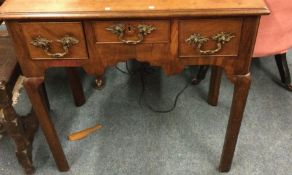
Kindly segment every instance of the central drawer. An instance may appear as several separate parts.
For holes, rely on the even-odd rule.
[[[101,58],[102,62],[113,63],[124,60],[129,59],[136,59],[142,61],[150,61],[154,63],[160,61],[168,59],[169,48],[170,38],[170,24],[169,20],[130,20],[128,21],[124,20],[119,21],[92,21],[91,25],[93,29],[94,36],[94,42],[96,55]]]
[[[152,43],[168,43],[170,38],[170,30],[169,21],[159,20],[152,21],[146,20],[145,21],[141,20],[142,21],[102,21],[94,22],[95,39],[97,44],[110,43],[120,43],[129,44]],[[138,41],[138,43],[133,43]]]

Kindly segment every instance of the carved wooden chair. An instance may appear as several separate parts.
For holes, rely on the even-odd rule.
[[[9,38],[1,36],[0,41],[0,57],[1,55],[0,64],[0,108],[1,112],[0,117],[1,132],[6,131],[9,135],[15,142],[16,146],[16,156],[19,162],[23,167],[27,174],[31,174],[34,172],[34,168],[32,164],[32,154],[31,156],[32,148],[32,143],[35,131],[36,131],[38,124],[32,113],[27,117],[19,117],[12,106],[12,91],[18,77],[20,73],[20,70],[18,66],[14,55],[11,48],[13,48],[8,46],[11,45]]]

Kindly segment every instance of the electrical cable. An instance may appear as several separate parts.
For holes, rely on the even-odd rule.
[[[121,72],[128,75],[133,75],[139,72],[140,72],[142,66],[141,66],[138,68],[136,69],[138,70],[130,71],[128,64],[128,61],[125,62],[126,66],[126,69],[127,71],[122,70],[121,68],[116,65],[115,66],[116,69]]]
[[[115,66],[117,70],[125,74],[129,75],[133,75],[137,73],[140,73],[140,79],[142,87],[142,89],[139,98],[139,104],[142,108],[143,104],[150,110],[157,113],[168,113],[172,111],[176,108],[177,102],[179,98],[188,87],[189,85],[189,83],[185,83],[187,84],[176,94],[175,99],[173,104],[170,108],[165,110],[157,109],[156,109],[148,103],[146,99],[144,93],[145,95],[146,88],[145,77],[146,73],[153,73],[154,71],[154,69],[150,69],[146,67],[143,65],[138,69],[134,71],[130,71],[129,66],[128,68],[128,63],[126,60],[126,66],[127,72],[119,68],[117,65]]]
[[[130,73],[125,71],[118,67],[118,65],[115,65],[115,68],[119,71],[125,74],[130,75]]]
[[[177,102],[182,93],[186,90],[189,85],[189,83],[185,83],[187,84],[179,91],[175,97],[174,103],[173,104],[170,108],[165,110],[157,109],[156,109],[149,104],[146,99],[144,95],[146,89],[145,86],[146,88],[145,77],[144,78],[143,73],[140,74],[141,79],[142,89],[139,99],[139,102],[140,106],[143,106],[143,101],[145,106],[146,105],[147,108],[154,112],[159,113],[168,113],[172,111],[176,108]]]

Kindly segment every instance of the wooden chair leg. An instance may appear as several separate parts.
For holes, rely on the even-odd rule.
[[[246,74],[248,75],[238,76],[232,76],[231,78],[235,86],[234,88],[233,99],[231,108],[230,115],[226,132],[224,144],[219,167],[219,171],[222,172],[227,172],[230,170],[234,153],[238,136],[244,111],[247,99],[251,81],[250,74]]]
[[[210,82],[209,89],[208,99],[208,103],[213,106],[217,106],[218,102],[220,89],[221,79],[223,71],[223,69],[219,67],[215,66],[212,66],[212,70]]]
[[[74,100],[76,106],[82,106],[85,102],[86,101],[85,98],[82,85],[80,80],[79,75],[76,69],[77,68],[69,67],[71,68],[66,68],[67,73],[70,87],[71,87],[72,92]]]
[[[42,88],[44,81],[44,77],[36,77],[34,78],[25,78],[23,83],[28,95],[33,107],[35,113],[38,120],[43,131],[49,146],[54,158],[59,170],[62,171],[67,171],[69,170],[69,166],[64,153],[57,134],[53,124],[50,118],[45,104],[43,90],[42,92]]]
[[[9,135],[14,141],[16,146],[16,156],[18,160],[18,161],[22,166],[26,174],[33,174],[35,170],[32,161],[32,146],[33,136],[36,130],[32,131],[32,136],[28,139],[27,135],[25,133],[25,129],[21,119],[20,118],[16,113],[13,107],[12,106],[12,102],[11,98],[12,96],[11,92],[7,87],[5,82],[1,82],[0,85],[0,95],[1,99],[0,104],[0,108],[3,109],[3,116],[4,118],[2,119],[5,129]],[[37,125],[33,125],[36,127],[37,129]]]
[[[285,54],[281,54],[275,55],[275,58],[278,69],[280,74],[281,80],[287,90],[292,91],[292,87],[290,73],[287,61],[286,54],[285,52]]]
[[[5,129],[3,124],[1,120],[0,121],[0,139],[2,137],[1,134],[5,132]]]
[[[207,73],[209,68],[209,66],[203,65],[199,67],[199,70],[196,76],[194,77],[193,78],[191,81],[193,85],[198,85],[201,81],[205,79]]]
[[[34,138],[34,136],[36,132],[38,129],[39,124],[35,114],[33,110],[26,116],[21,117],[21,118],[23,125],[25,134],[30,143],[32,143]]]

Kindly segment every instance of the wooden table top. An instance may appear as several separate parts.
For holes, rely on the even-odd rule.
[[[263,0],[145,0],[141,1],[137,0],[31,0],[27,1],[21,0],[7,0],[0,9],[2,18],[7,19],[32,18],[73,18],[77,17],[90,18],[134,17],[151,16],[155,17],[162,16],[160,17],[171,16],[173,17],[178,16],[203,16],[242,15],[266,14],[270,13]]]

